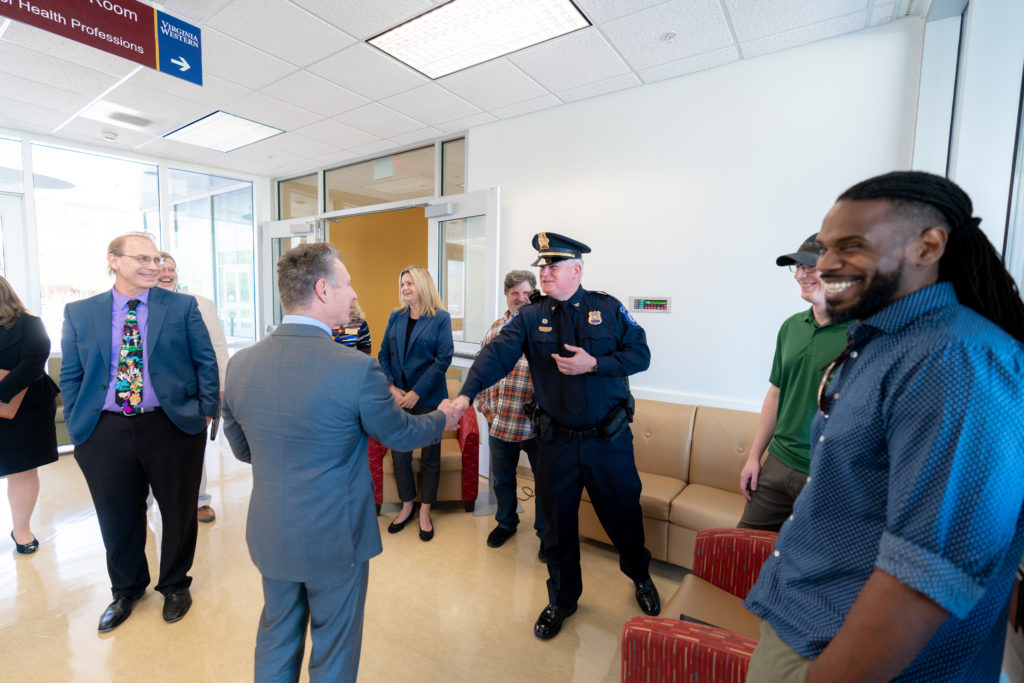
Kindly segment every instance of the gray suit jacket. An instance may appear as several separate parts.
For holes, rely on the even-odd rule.
[[[252,347],[239,352],[229,361],[223,407],[224,431],[237,459],[252,463],[253,481],[246,535],[251,558],[264,577],[289,581],[311,581],[327,578],[335,571],[367,560],[382,551],[368,462],[367,435],[394,449],[409,450],[440,441],[444,427],[444,414],[438,411],[419,416],[409,415],[394,402],[383,372],[370,356],[334,342],[328,333],[312,325],[286,324]]]

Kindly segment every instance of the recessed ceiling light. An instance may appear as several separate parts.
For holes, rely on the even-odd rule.
[[[221,111],[217,111],[163,136],[164,138],[208,148],[223,152],[229,152],[282,133],[283,130],[262,124]]]
[[[588,26],[589,22],[570,0],[453,0],[366,41],[430,78],[435,79]]]

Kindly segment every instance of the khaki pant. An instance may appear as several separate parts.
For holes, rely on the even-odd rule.
[[[810,660],[801,656],[780,639],[766,620],[759,619],[761,638],[751,658],[747,676],[746,683],[803,683]]]

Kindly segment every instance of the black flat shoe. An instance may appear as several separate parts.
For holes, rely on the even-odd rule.
[[[400,532],[405,527],[415,514],[415,510],[413,510],[408,517],[400,522],[394,522],[390,523],[387,529],[389,533],[394,534]]]
[[[38,549],[39,545],[38,541],[34,536],[32,541],[26,544],[19,544],[16,540],[12,530],[11,537],[15,543],[17,552],[21,554],[33,554]]]
[[[428,532],[421,527],[419,530],[419,537],[421,541],[428,542],[434,537],[434,527],[431,518],[430,520],[431,524],[431,528]]]
[[[563,621],[575,613],[578,606],[573,606],[569,608],[559,607],[552,604],[548,604],[541,613],[536,622],[534,629],[535,636],[541,639],[550,639],[557,635],[560,631]]]
[[[165,595],[165,600],[162,612],[163,618],[166,622],[171,623],[179,621],[188,611],[192,604],[190,592],[188,588],[182,588]]]
[[[645,580],[635,582],[636,591],[635,593],[638,604],[644,613],[651,616],[657,616],[661,610],[660,598],[657,590],[651,578]]]
[[[99,619],[98,632],[107,632],[116,628],[120,625],[131,615],[134,604],[142,598],[143,594],[131,597],[123,596],[116,598],[105,610]]]

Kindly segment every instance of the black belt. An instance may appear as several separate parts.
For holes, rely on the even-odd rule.
[[[634,401],[631,393],[622,403],[611,411],[598,425],[583,429],[570,429],[554,421],[551,416],[542,409],[531,399],[524,404],[524,411],[531,422],[536,436],[543,440],[551,440],[558,436],[580,441],[592,438],[600,438],[605,441],[610,441],[614,438],[633,421],[634,409]]]
[[[601,431],[599,427],[595,427],[579,430],[573,430],[562,426],[556,423],[552,423],[551,427],[555,435],[569,438],[569,439],[581,441],[590,438],[601,436]]]
[[[140,408],[135,408],[132,413],[128,414],[118,411],[104,411],[111,414],[129,418],[145,414],[161,411],[161,407],[157,406],[156,407]]]

